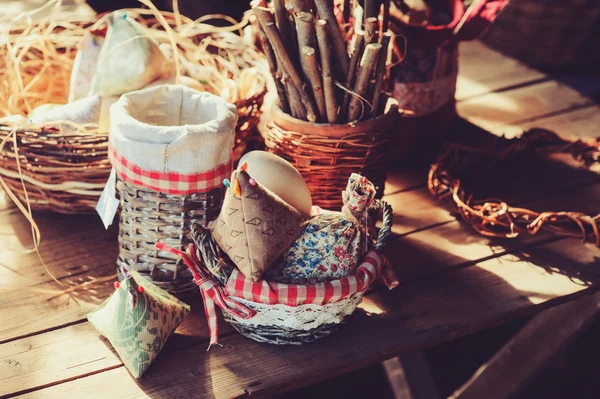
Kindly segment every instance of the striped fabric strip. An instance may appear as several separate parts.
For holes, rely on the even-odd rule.
[[[231,163],[224,163],[209,171],[188,174],[184,173],[155,171],[142,168],[131,162],[125,157],[120,154],[112,145],[109,150],[109,159],[117,174],[124,182],[148,188],[162,193],[180,195],[185,195],[197,193],[205,193],[217,188],[221,187],[224,179],[230,176],[232,169]]]
[[[312,304],[321,305],[334,302],[347,298],[356,293],[365,291],[374,281],[380,273],[383,264],[381,255],[374,251],[369,251],[362,263],[357,269],[355,274],[347,276],[342,279],[315,284],[303,285],[274,283],[262,280],[254,282],[247,280],[236,268],[232,273],[224,290],[226,295],[264,304],[285,304],[289,306],[296,306],[304,304]],[[385,274],[392,282],[397,280],[391,278],[390,270]]]

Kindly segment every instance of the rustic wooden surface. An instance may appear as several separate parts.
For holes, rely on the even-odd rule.
[[[389,359],[407,350],[424,347],[569,301],[594,290],[600,278],[600,250],[572,239],[559,238],[546,234],[510,240],[483,238],[459,221],[451,207],[432,198],[425,188],[427,165],[416,165],[413,169],[391,172],[385,198],[395,207],[395,226],[387,252],[402,284],[391,293],[380,289],[368,294],[358,310],[335,335],[303,348],[274,347],[244,339],[221,322],[221,340],[224,346],[207,352],[208,332],[199,295],[188,298],[193,310],[140,381],[132,378],[108,344],[100,338],[84,316],[114,290],[111,283],[93,285],[90,290],[57,296],[57,290],[114,274],[117,245],[115,228],[105,232],[96,216],[34,215],[43,235],[39,253],[50,271],[63,285],[56,284],[41,265],[37,253],[27,252],[32,246],[30,226],[11,203],[0,194],[0,386],[0,397],[54,398],[75,397],[95,398],[116,394],[123,398],[144,397],[213,397],[218,398],[276,394]],[[525,128],[544,126],[568,138],[596,136],[600,115],[593,100],[600,92],[599,81],[566,80],[566,84],[492,51],[477,42],[462,45],[457,108],[465,121],[496,134],[515,135]],[[485,188],[513,202],[541,209],[567,209],[598,213],[600,177],[556,162],[541,161],[520,178]]]

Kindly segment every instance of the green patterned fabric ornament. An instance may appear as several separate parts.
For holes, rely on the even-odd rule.
[[[161,350],[169,337],[175,330],[190,311],[190,307],[167,292],[154,285],[134,271],[130,271],[130,276],[119,283],[115,283],[116,291],[94,311],[88,314],[88,319],[100,334],[106,337],[110,342],[131,374],[136,378],[140,378]]]

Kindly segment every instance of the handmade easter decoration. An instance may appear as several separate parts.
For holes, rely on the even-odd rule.
[[[175,74],[175,68],[173,64],[167,61],[156,42],[150,37],[146,28],[124,13],[119,15],[113,12],[111,22],[108,26],[106,38],[98,57],[96,70],[92,80],[89,95],[98,94],[102,96],[113,96],[140,89],[151,82],[160,78]]]
[[[368,287],[378,278],[391,289],[398,285],[395,275],[381,254],[384,245],[390,233],[392,222],[392,209],[386,202],[373,200],[375,193],[373,184],[360,175],[353,174],[348,181],[347,187],[343,194],[345,204],[342,213],[316,209],[317,213],[306,223],[303,231],[284,253],[279,262],[269,267],[259,280],[247,278],[230,256],[230,248],[223,248],[214,232],[195,224],[192,229],[193,244],[184,251],[169,248],[160,242],[157,247],[162,250],[169,250],[182,258],[191,271],[203,297],[211,335],[211,345],[218,342],[218,326],[215,306],[220,307],[224,317],[240,334],[257,341],[280,345],[298,345],[310,342],[330,334],[356,309]],[[383,211],[383,223],[376,240],[369,239],[364,223],[367,210],[377,208]],[[228,191],[239,192],[243,189],[232,182]],[[251,176],[249,172],[242,170],[237,175]],[[300,272],[294,268],[303,262]]]
[[[119,283],[115,283],[115,292],[95,310],[88,315],[88,320],[102,336],[106,337],[118,354],[125,366],[135,378],[140,378],[157,356],[170,336],[189,313],[190,307],[165,291],[154,285],[142,277],[136,271],[131,271],[130,275]]]
[[[73,67],[71,73],[68,102],[71,102],[88,96],[93,78],[97,68],[100,51],[104,42],[104,36],[87,31],[83,36],[73,63]]]
[[[237,117],[235,106],[210,93],[196,91],[184,85],[168,85],[149,88],[125,94],[111,108],[110,149],[109,158],[117,176],[116,188],[118,192],[121,209],[119,231],[120,254],[117,261],[121,277],[129,270],[134,270],[169,292],[179,294],[194,288],[190,271],[172,254],[153,250],[155,242],[160,241],[179,249],[191,243],[190,226],[195,223],[205,225],[219,215],[224,193],[222,181],[231,174],[231,157]]]
[[[321,211],[310,220],[300,236],[283,255],[279,261],[269,269],[264,280],[288,284],[312,284],[334,279],[338,279],[355,273],[357,267],[365,254],[367,246],[366,219],[366,211],[371,207],[376,192],[373,184],[363,177],[353,173],[349,180],[347,188],[342,194],[344,205],[341,212]]]
[[[264,56],[237,33],[246,22],[236,23],[228,17],[211,16],[211,20],[227,20],[218,26],[185,17],[176,10],[172,12],[160,12],[148,2],[148,8],[131,8],[100,15],[63,13],[60,6],[44,6],[44,12],[34,18],[6,18],[6,39],[0,45],[0,57],[6,67],[0,69],[0,79],[7,84],[0,85],[0,135],[9,136],[0,147],[0,175],[12,197],[23,204],[23,209],[48,210],[63,213],[93,213],[111,172],[108,156],[109,107],[127,90],[143,88],[154,84],[179,83],[217,95],[236,106],[239,114],[234,145],[234,161],[247,151],[264,148],[264,141],[257,128],[267,84]],[[57,127],[45,112],[54,112],[55,107],[83,99],[91,93],[102,97],[99,118],[88,123],[71,120]],[[36,116],[39,124],[33,125],[25,117]]]
[[[246,172],[247,164],[242,164],[241,168],[233,172],[229,189],[227,190],[220,215],[212,225],[211,232],[216,241],[247,279],[254,281],[259,280],[264,272],[290,245],[302,231],[304,222],[308,218],[265,187]]]
[[[98,95],[84,98],[64,105],[56,104],[46,104],[32,110],[28,117],[28,122],[33,125],[42,125],[54,127],[64,132],[71,132],[76,131],[83,125],[95,125],[98,121],[100,116],[102,100]]]
[[[299,211],[307,215],[311,215],[312,202],[311,195],[306,183],[298,171],[286,160],[276,155],[263,151],[253,151],[244,155],[240,160],[240,165],[246,163],[248,174],[258,181],[266,188],[278,196],[283,200]]]

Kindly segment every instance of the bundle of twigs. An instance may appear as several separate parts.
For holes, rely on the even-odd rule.
[[[490,160],[509,161],[518,156],[529,152],[547,154],[558,153],[569,154],[588,167],[600,163],[600,143],[598,139],[570,142],[562,139],[550,131],[543,129],[533,129],[524,134],[522,138],[503,142],[503,148],[497,151],[490,151],[462,146],[455,144],[447,146],[441,153],[436,163],[430,169],[428,184],[430,192],[439,199],[450,198],[456,205],[463,219],[479,233],[486,236],[509,238],[513,238],[523,234],[535,234],[542,230],[546,230],[562,236],[580,237],[584,242],[591,242],[600,248],[600,215],[588,215],[583,213],[566,211],[560,212],[539,212],[523,208],[514,207],[501,200],[496,199],[484,200],[473,199],[473,195],[466,192],[461,180],[486,166],[491,166]]]
[[[384,112],[383,89],[386,78],[386,66],[390,36],[388,32],[389,10],[389,1],[383,1],[383,7],[379,0],[364,1],[364,8],[359,8],[356,2],[344,1],[341,22],[335,14],[334,0],[273,0],[270,7],[266,0],[255,0],[252,4],[254,14],[258,22],[259,36],[276,85],[280,109],[296,118],[311,122],[345,123],[374,118]],[[348,53],[347,42],[351,43],[351,54]]]

